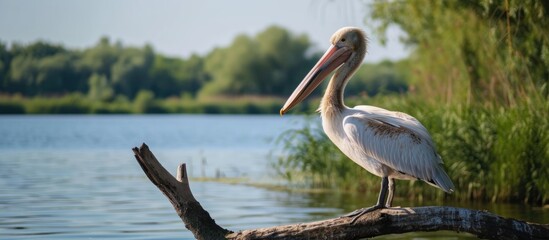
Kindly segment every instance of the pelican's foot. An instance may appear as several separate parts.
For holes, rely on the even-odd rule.
[[[380,209],[387,208],[383,205],[379,204],[380,205],[375,205],[371,207],[359,209],[347,214],[342,216],[343,217],[353,217],[352,222],[351,220],[350,224],[354,224],[358,218],[367,213]]]
[[[374,211],[379,209],[386,208],[388,207],[381,205],[375,205],[371,207],[358,209],[350,213],[344,215],[341,217],[354,217],[358,215],[362,215],[366,213]]]

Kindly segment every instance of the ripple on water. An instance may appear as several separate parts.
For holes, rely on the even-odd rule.
[[[127,152],[105,152],[102,159],[97,158],[97,152],[78,151],[62,153],[44,150],[39,152],[27,151],[10,151],[7,157],[0,160],[0,175],[3,179],[0,183],[0,229],[2,236],[11,239],[44,238],[46,239],[107,238],[149,239],[193,238],[184,226],[167,199],[143,175],[141,170]],[[256,227],[263,227],[300,221],[309,218],[311,212],[333,212],[333,209],[309,209],[305,207],[307,201],[301,197],[282,192],[273,192],[254,187],[206,182],[194,182],[191,187],[194,194],[220,225],[235,230]],[[30,158],[34,164],[29,164]]]
[[[134,159],[130,148],[145,141],[154,149],[158,146],[164,147],[154,151],[165,167],[172,172],[181,161],[187,162],[190,176],[200,176],[202,172],[211,177],[217,169],[227,176],[258,178],[265,175],[268,155],[272,146],[263,142],[264,139],[274,139],[289,126],[300,128],[300,124],[291,123],[290,118],[245,116],[171,116],[46,116],[32,117],[24,116],[0,117],[0,215],[0,238],[13,239],[182,239],[194,239],[191,233],[187,231],[169,202],[154,185],[149,182]],[[358,207],[376,200],[365,200],[360,196],[341,196],[330,194],[312,194],[272,191],[248,186],[201,182],[192,182],[191,188],[195,196],[221,226],[233,230],[263,227],[324,219],[339,215],[353,207]],[[546,222],[549,217],[546,210],[529,210],[519,206],[492,204],[472,207],[478,209],[488,209],[507,216],[523,216],[536,222]],[[389,236],[384,239],[435,239],[458,238],[452,233],[442,232]]]

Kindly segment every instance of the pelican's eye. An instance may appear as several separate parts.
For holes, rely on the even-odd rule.
[[[347,39],[343,38],[342,37],[341,42],[345,42],[346,40]]]

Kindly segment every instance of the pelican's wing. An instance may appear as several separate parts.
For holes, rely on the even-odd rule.
[[[442,161],[440,157],[436,152],[434,144],[425,127],[414,118],[406,114],[397,112],[392,112],[381,108],[366,106],[355,107],[356,111],[343,119],[343,127],[346,135],[352,141],[354,146],[360,149],[367,156],[377,160],[383,164],[403,174],[423,180],[448,192],[452,192],[454,187],[451,180],[442,168]]]
[[[426,128],[415,118],[405,113],[401,112],[391,111],[381,108],[373,106],[356,106],[354,109],[360,110],[360,112],[366,114],[366,117],[380,121],[395,127],[403,127],[409,129],[419,136],[432,146],[434,151],[436,152],[436,149],[431,137]]]

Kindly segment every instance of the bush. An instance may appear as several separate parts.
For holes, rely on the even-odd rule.
[[[25,109],[23,105],[19,102],[8,100],[1,99],[0,102],[0,113],[3,114],[21,114],[25,112]]]

